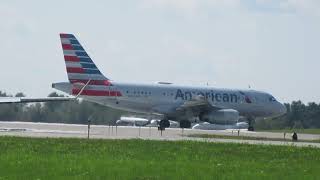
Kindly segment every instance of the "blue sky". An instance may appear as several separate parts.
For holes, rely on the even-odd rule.
[[[319,70],[320,66],[320,1],[314,0],[134,0],[104,1],[38,1],[34,0],[26,1],[18,1],[10,0],[0,2],[0,41],[2,67],[0,79],[2,85],[0,89],[12,94],[22,91],[33,97],[45,96],[52,92],[51,83],[67,80],[59,37],[60,32],[74,33],[104,74],[111,79],[118,81],[135,82],[146,82],[167,81],[179,84],[198,85],[204,85],[208,83],[212,86],[219,87],[248,89],[248,84],[254,89],[270,92],[282,102],[288,102],[300,99],[305,102],[315,101],[320,102]]]

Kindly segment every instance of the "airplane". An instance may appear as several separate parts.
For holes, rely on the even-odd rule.
[[[160,130],[164,130],[165,128],[170,126],[169,119],[180,122],[180,127],[190,127],[193,119],[198,118],[202,121],[208,122],[214,124],[236,124],[241,116],[249,119],[249,130],[254,130],[253,123],[256,118],[277,117],[286,113],[286,109],[284,105],[278,101],[270,94],[266,92],[253,90],[228,89],[205,86],[188,86],[176,85],[166,82],[160,82],[153,84],[138,84],[112,81],[101,72],[73,34],[60,33],[60,38],[69,82],[63,82],[53,83],[51,87],[71,95],[77,95],[84,100],[96,103],[113,108],[138,113],[144,113],[150,115],[156,115],[160,117]]]

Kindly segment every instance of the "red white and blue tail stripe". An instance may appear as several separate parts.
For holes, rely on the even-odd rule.
[[[85,88],[81,94],[81,95],[98,96],[110,96],[111,92],[106,90],[106,86],[112,86],[112,85],[109,79],[103,75],[86,52],[74,35],[70,34],[66,34],[62,33],[60,36],[66,67],[68,78],[71,84],[88,84],[88,87]],[[72,88],[72,94],[76,94],[79,93],[81,88]]]

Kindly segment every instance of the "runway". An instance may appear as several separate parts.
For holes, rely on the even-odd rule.
[[[205,134],[228,135],[238,136],[238,132],[230,130],[213,130],[173,129],[168,128],[161,134],[156,127],[133,127],[94,125],[90,125],[90,138],[109,139],[132,139],[134,138],[156,140],[168,140],[172,141],[179,140],[206,141],[204,142],[218,142],[237,143],[258,144],[283,145],[306,146],[310,146],[320,148],[320,143],[280,141],[258,140],[248,140],[230,139],[202,138],[188,137],[188,135],[197,134]],[[35,137],[58,137],[81,138],[87,138],[88,129],[88,125],[70,124],[48,123],[18,122],[2,122],[0,124],[0,136],[4,136],[7,135],[12,136]],[[242,136],[260,137],[271,138],[284,138],[284,133],[258,132],[252,132],[241,130],[239,134]],[[299,140],[320,140],[320,135],[304,134],[299,134]],[[286,139],[291,139],[290,135],[286,134]]]

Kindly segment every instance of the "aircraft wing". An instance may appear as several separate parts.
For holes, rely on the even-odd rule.
[[[91,79],[89,79],[86,84],[79,84],[82,86],[78,94],[74,97],[52,97],[36,98],[18,97],[0,97],[0,104],[17,103],[26,103],[43,102],[49,102],[66,101],[70,101],[78,99],[79,97],[82,93],[88,84],[90,83]]]
[[[196,98],[185,102],[175,110],[180,111],[187,111],[198,112],[202,112],[211,110],[215,110],[224,109],[224,107],[222,107],[216,106],[210,103],[203,97],[200,96]]]
[[[75,98],[73,97],[51,97],[39,98],[35,98],[17,97],[1,97],[0,100],[0,104],[18,103],[25,103],[42,102],[49,102],[64,101],[68,101],[75,100]]]

